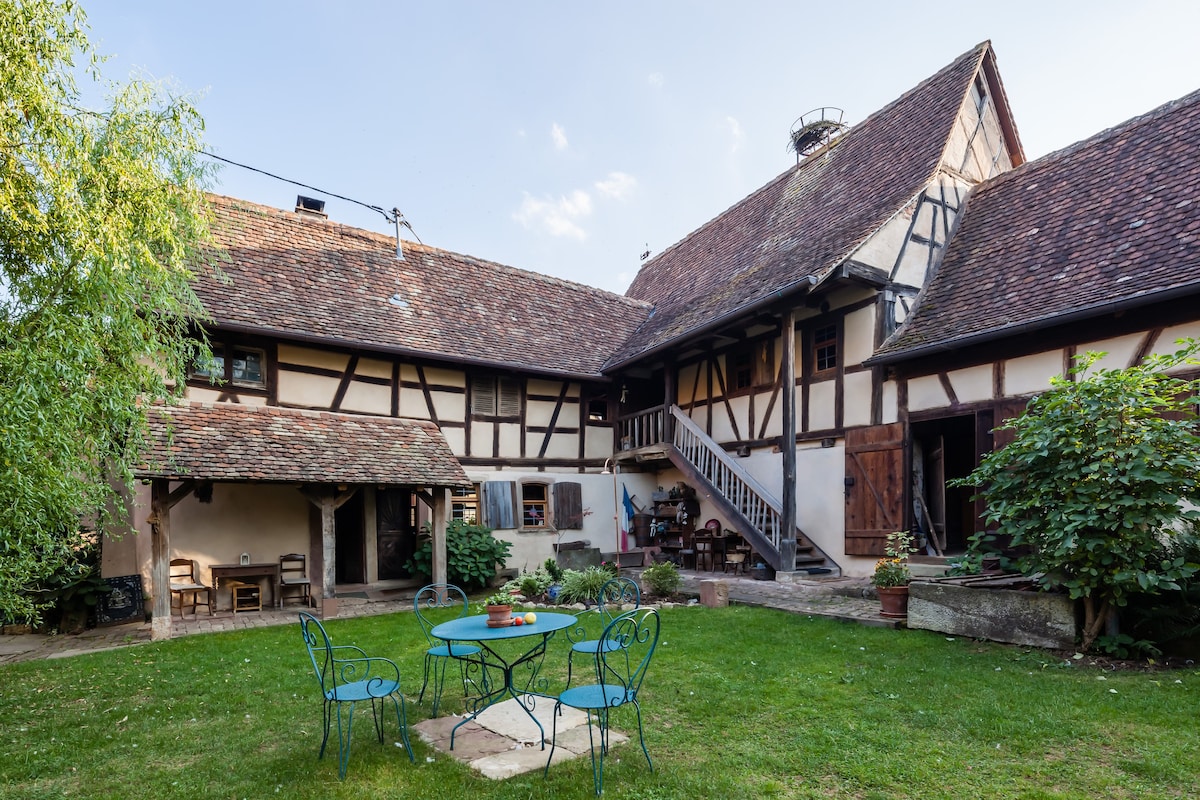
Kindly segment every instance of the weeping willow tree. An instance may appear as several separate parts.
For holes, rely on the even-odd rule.
[[[145,404],[181,391],[188,366],[204,346],[189,334],[203,310],[191,288],[190,263],[207,236],[202,191],[207,169],[197,158],[203,121],[189,100],[143,79],[115,85],[100,76],[100,60],[87,39],[83,12],[75,3],[46,0],[0,0],[0,620],[37,621],[44,601],[29,591],[69,569],[88,534],[122,518],[121,490],[129,484],[143,438]],[[80,85],[104,101],[89,108]]]

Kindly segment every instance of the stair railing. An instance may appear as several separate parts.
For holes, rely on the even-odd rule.
[[[677,406],[671,405],[670,410],[674,418],[674,446],[706,479],[709,483],[740,511],[743,516],[779,551],[781,542],[782,504],[764,487],[710,438]]]

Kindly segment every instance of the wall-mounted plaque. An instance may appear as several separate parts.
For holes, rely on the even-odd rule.
[[[98,625],[107,625],[140,620],[144,619],[144,601],[141,575],[136,575],[103,578],[103,582],[111,589],[99,597],[96,609],[96,620]]]

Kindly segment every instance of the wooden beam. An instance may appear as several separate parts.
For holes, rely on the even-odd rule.
[[[796,375],[795,371],[796,353],[795,343],[796,319],[795,309],[791,307],[784,318],[782,344],[780,386],[782,393],[782,431],[780,441],[782,460],[782,506],[780,540],[780,567],[790,573],[795,567],[797,518],[796,493]]]
[[[446,529],[448,524],[450,503],[449,498],[449,491],[443,487],[438,487],[433,490],[434,497],[433,510],[431,521],[432,547],[432,577],[434,583],[445,583],[447,579],[447,562]]]
[[[169,562],[170,558],[170,523],[169,480],[162,478],[153,479],[151,490],[151,512],[148,519],[151,529],[151,582],[152,604],[151,635],[152,640],[168,639],[171,635]]]
[[[351,487],[340,492],[329,487],[301,487],[301,493],[320,510],[321,516],[322,550],[322,574],[316,594],[320,601],[319,610],[323,619],[337,616],[336,583],[336,510],[355,494],[357,487]]]

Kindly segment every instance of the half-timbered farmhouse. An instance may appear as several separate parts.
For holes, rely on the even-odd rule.
[[[340,225],[302,203],[287,212],[218,196],[210,199],[219,253],[196,287],[208,311],[215,363],[199,366],[188,386],[189,405],[151,412],[161,441],[144,469],[133,526],[141,533],[105,549],[106,574],[141,573],[163,587],[167,560],[178,555],[208,565],[307,553],[316,597],[333,614],[338,592],[412,582],[404,565],[424,524],[436,533],[449,518],[477,519],[514,544],[510,568],[532,567],[553,553],[554,543],[584,540],[608,554],[633,546],[621,533],[625,492],[641,510],[680,482],[695,491],[677,527],[715,526],[740,533],[780,580],[824,574],[868,575],[889,531],[911,527],[927,533],[931,552],[962,552],[978,509],[943,483],[970,470],[994,443],[991,431],[1084,349],[1108,350],[1110,363],[1127,363],[1200,331],[1200,96],[1195,95],[1027,165],[989,43],[983,43],[849,130],[822,114],[794,132],[797,164],[644,265],[625,296]]]

